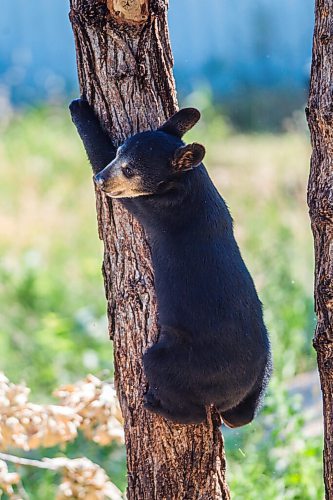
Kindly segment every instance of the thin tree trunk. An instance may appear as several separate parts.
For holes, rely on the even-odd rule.
[[[108,307],[109,331],[114,343],[115,375],[116,385],[125,423],[128,476],[128,498],[137,500],[146,499],[207,499],[230,498],[225,481],[225,463],[222,437],[219,429],[220,421],[214,412],[208,415],[207,425],[193,426],[174,425],[145,411],[142,405],[146,384],[142,368],[142,354],[158,337],[157,312],[150,252],[142,229],[120,204],[97,193],[97,212],[100,238],[104,241],[104,259],[103,270]],[[79,79],[81,92],[92,105],[117,145],[133,133],[155,127],[177,110],[177,104],[172,69],[173,62],[167,26],[167,0],[71,0],[70,16],[75,36]]]
[[[315,335],[314,344],[317,354],[323,399],[325,441],[324,458],[324,474],[326,493],[326,498],[333,499],[333,92],[332,88],[333,78],[333,0],[316,0],[316,16],[313,49],[311,84],[307,115],[311,135],[313,150],[308,191],[308,201],[314,238],[315,254],[315,308],[318,321]]]

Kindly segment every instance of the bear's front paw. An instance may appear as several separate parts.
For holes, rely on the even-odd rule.
[[[71,113],[73,119],[77,117],[84,117],[88,118],[92,116],[94,116],[94,114],[93,110],[89,104],[85,99],[79,98],[72,101],[69,106],[69,109]]]
[[[144,406],[147,410],[154,411],[159,407],[161,403],[159,399],[155,396],[151,390],[149,390],[144,396]]]

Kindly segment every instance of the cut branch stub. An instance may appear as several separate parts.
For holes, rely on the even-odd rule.
[[[113,17],[118,21],[137,24],[141,24],[145,22],[148,18],[149,11],[148,8],[148,0],[107,0],[107,5],[110,12]]]

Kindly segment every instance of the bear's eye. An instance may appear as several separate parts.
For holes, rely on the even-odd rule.
[[[122,171],[126,178],[131,178],[134,174],[133,170],[129,167],[128,166],[124,168],[123,169]]]

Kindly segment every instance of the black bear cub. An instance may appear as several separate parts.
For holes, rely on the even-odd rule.
[[[205,154],[204,146],[196,143],[185,145],[181,138],[200,118],[199,111],[191,108],[179,111],[157,130],[137,134],[129,138],[116,150],[86,101],[79,99],[71,102],[70,109],[73,120],[82,139],[95,174],[95,181],[108,196],[119,199],[144,227],[151,249],[158,305],[160,333],[157,343],[146,351],[143,360],[149,388],[144,397],[147,409],[177,423],[191,424],[203,422],[206,416],[206,406],[214,404],[227,426],[234,427],[245,425],[252,421],[261,402],[271,371],[270,345],[262,314],[262,308],[251,277],[245,265],[234,237],[232,219],[225,203],[213,184],[202,162]]]

